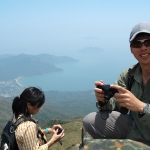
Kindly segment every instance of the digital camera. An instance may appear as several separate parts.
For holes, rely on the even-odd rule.
[[[61,127],[60,129],[59,127],[58,130],[57,134],[60,134],[62,131]]]
[[[112,97],[113,97],[115,93],[119,93],[117,89],[111,88],[110,85],[104,85],[102,86],[98,85],[97,88],[102,89],[105,93],[104,92],[104,97],[107,101],[108,100]]]

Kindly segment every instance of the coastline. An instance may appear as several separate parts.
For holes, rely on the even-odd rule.
[[[14,79],[17,84],[21,87],[22,87],[24,86],[19,83],[19,78],[20,80],[21,76],[19,77],[15,79]]]

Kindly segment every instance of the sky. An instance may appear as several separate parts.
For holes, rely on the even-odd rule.
[[[139,0],[97,0],[0,0],[0,54],[19,54],[23,53],[28,54],[38,54],[45,53],[60,56],[74,56],[82,50],[91,49],[100,49],[107,51],[107,55],[112,56],[112,52],[115,55],[130,55],[129,42],[129,35],[133,26],[140,22],[150,22],[150,15],[149,11],[150,1],[146,0],[141,1]]]

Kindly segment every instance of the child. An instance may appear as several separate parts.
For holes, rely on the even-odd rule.
[[[24,90],[20,96],[15,97],[12,104],[12,108],[14,116],[13,122],[22,117],[24,119],[23,123],[19,124],[15,132],[15,135],[18,147],[21,150],[41,150],[48,150],[48,148],[52,146],[55,142],[60,141],[64,136],[64,131],[61,126],[62,125],[55,125],[51,128],[47,128],[43,130],[40,129],[37,125],[37,121],[35,121],[32,117],[32,115],[37,114],[44,103],[45,101],[45,96],[43,92],[39,89],[35,87],[29,87]],[[46,133],[52,133],[53,135],[51,139],[47,142],[44,135],[48,134]],[[62,129],[62,131],[59,135],[58,133],[57,135],[58,129]]]

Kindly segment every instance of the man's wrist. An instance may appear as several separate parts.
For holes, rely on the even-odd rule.
[[[143,107],[142,112],[140,112],[140,114],[144,114],[148,112],[149,104],[145,103],[145,105]]]
[[[144,113],[148,113],[149,109],[149,104],[146,104],[145,108],[144,106]]]

